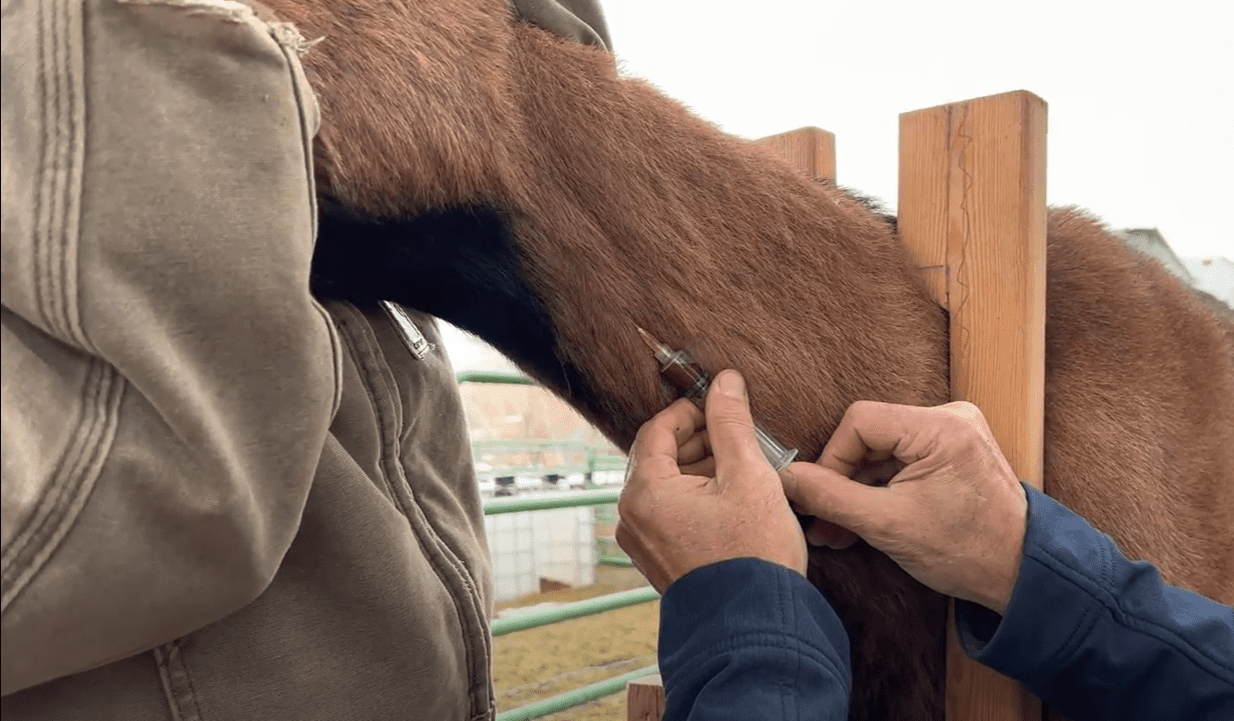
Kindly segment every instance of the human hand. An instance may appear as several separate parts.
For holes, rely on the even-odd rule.
[[[618,504],[619,518],[615,540],[652,585],[662,594],[672,582],[698,568],[728,559],[755,557],[779,564],[804,575],[807,561],[805,538],[783,492],[781,481],[757,446],[743,380],[735,370],[718,373],[706,398],[706,415],[685,399],[677,401],[642,426],[630,451],[626,483]]]
[[[799,510],[821,519],[806,533],[812,542],[831,540],[833,546],[842,544],[827,521],[852,531],[889,556],[917,580],[941,593],[969,600],[1003,614],[1019,574],[1026,524],[1027,502],[1024,490],[1001,452],[981,412],[971,403],[959,402],[928,408],[863,401],[851,405],[816,464],[792,463],[782,475],[785,493]],[[905,464],[884,487],[872,487],[849,479],[860,467],[892,460]]]

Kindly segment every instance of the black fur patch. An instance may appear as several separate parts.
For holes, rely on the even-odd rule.
[[[494,208],[482,206],[445,209],[403,220],[379,220],[319,196],[319,233],[312,266],[312,286],[314,294],[361,303],[389,300],[440,318],[483,338],[537,378],[559,392],[569,389],[574,397],[586,391],[582,375],[557,359],[555,335],[546,309],[524,279],[521,260],[510,233],[508,220]]]

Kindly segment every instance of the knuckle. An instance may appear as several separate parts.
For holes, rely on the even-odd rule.
[[[967,401],[955,401],[942,406],[950,414],[959,419],[970,420],[981,416],[981,410],[974,404]]]
[[[852,420],[859,420],[871,417],[877,410],[880,405],[878,402],[867,400],[859,400],[852,403],[844,414]]]
[[[654,419],[643,424],[638,430],[628,452],[628,457],[632,459],[638,455],[646,441],[646,437],[649,432],[649,427],[655,422]]]
[[[635,501],[632,499],[635,494],[628,490],[620,495],[617,505],[617,509],[619,520],[619,528],[624,519],[633,517],[635,510]]]
[[[619,523],[626,521],[637,521],[646,518],[650,504],[646,499],[647,491],[633,491],[627,488],[618,499],[617,508]]]
[[[956,401],[942,407],[946,412],[946,417],[951,427],[964,432],[968,435],[980,435],[984,425],[982,413],[976,405],[966,401]]]
[[[627,527],[619,521],[614,532],[614,539],[620,548],[628,553],[631,549],[631,535]]]

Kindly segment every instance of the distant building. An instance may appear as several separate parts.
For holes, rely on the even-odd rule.
[[[1221,256],[1214,257],[1184,257],[1182,261],[1194,279],[1193,285],[1197,288],[1211,294],[1234,308],[1234,261]]]
[[[1133,228],[1117,232],[1127,245],[1155,258],[1170,272],[1192,287],[1205,291],[1234,308],[1234,262],[1222,256],[1178,258],[1157,228]]]
[[[1126,244],[1158,260],[1164,267],[1189,285],[1195,285],[1195,281],[1188,269],[1172,250],[1168,243],[1156,228],[1137,228],[1122,230],[1120,234]]]

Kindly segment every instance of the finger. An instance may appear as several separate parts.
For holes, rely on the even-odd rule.
[[[738,371],[726,370],[717,375],[707,396],[705,407],[707,428],[716,464],[716,477],[726,483],[739,483],[765,475],[755,471],[761,466],[771,469],[770,464],[765,460],[755,438],[753,423],[748,405],[744,381]]]
[[[696,433],[679,446],[677,453],[678,464],[682,466],[694,463],[709,457],[712,453],[708,434],[705,429]]]
[[[656,414],[649,423],[656,423],[671,428],[675,444],[680,447],[692,438],[702,432],[705,426],[705,415],[694,403],[684,398],[675,401],[663,410]]]
[[[780,475],[786,497],[799,509],[805,513],[852,531],[869,541],[869,535],[892,521],[896,517],[899,499],[884,488],[865,486],[831,470],[814,464],[798,462],[790,464]]]
[[[683,475],[707,477],[712,478],[716,477],[716,468],[715,459],[712,455],[699,461],[684,466],[680,466],[680,470]]]
[[[910,445],[902,442],[917,432],[923,425],[931,422],[932,414],[937,414],[936,409],[859,400],[849,407],[836,430],[828,441],[817,463],[841,475],[851,477],[863,460],[882,461],[894,456],[906,464],[918,460],[918,456],[904,450]]]
[[[689,439],[704,422],[703,414],[690,401],[682,399],[672,404],[654,416],[641,427],[630,450],[626,483],[641,484],[652,478],[664,478],[679,475],[678,464],[678,447]]]

